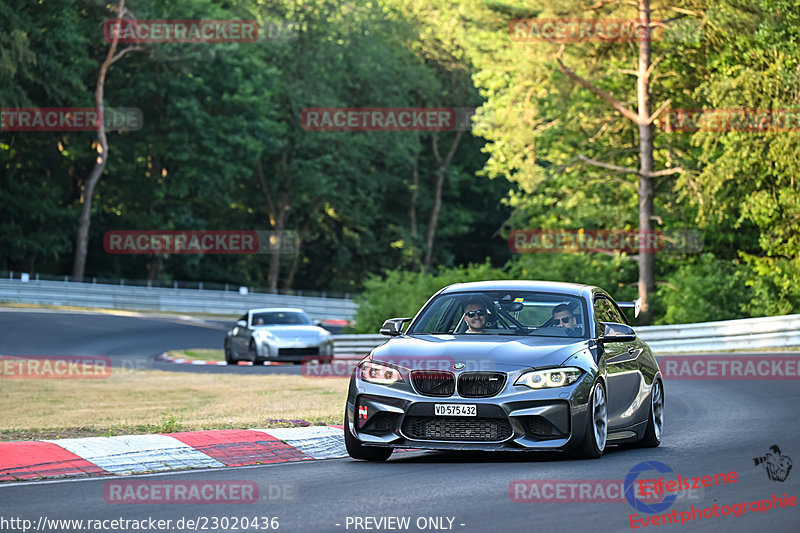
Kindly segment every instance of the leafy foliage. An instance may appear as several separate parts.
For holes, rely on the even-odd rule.
[[[109,161],[94,197],[87,271],[88,276],[212,281],[265,286],[276,272],[281,288],[363,292],[358,330],[374,332],[385,318],[412,314],[437,290],[451,282],[498,278],[560,280],[600,285],[622,300],[636,297],[637,258],[620,254],[512,254],[505,240],[511,230],[526,228],[636,229],[638,223],[637,176],[587,164],[586,158],[621,167],[639,167],[635,127],[562,72],[555,57],[626,105],[634,107],[637,42],[524,43],[510,40],[508,21],[522,17],[630,18],[637,8],[628,2],[477,0],[374,0],[369,2],[228,0],[133,0],[127,5],[139,19],[254,19],[263,27],[257,43],[149,44],[111,67],[105,89],[107,106],[141,108],[145,123],[139,132],[109,132]],[[654,129],[656,171],[681,167],[684,171],[655,178],[655,216],[658,229],[702,228],[705,238],[704,255],[660,254],[656,260],[655,318],[661,323],[800,312],[800,144],[798,131],[670,133],[660,126]],[[652,107],[800,109],[800,2],[794,0],[653,1],[653,19],[670,20],[668,38],[653,43]],[[0,132],[0,269],[70,273],[83,188],[97,154],[93,132]],[[101,26],[112,14],[107,3],[90,0],[0,1],[0,107],[90,107],[99,63],[108,50]],[[445,171],[430,274],[419,274],[434,202],[441,155],[455,138],[456,132],[325,132],[304,130],[298,118],[307,107],[443,107],[477,107],[472,125]],[[146,256],[105,254],[102,234],[113,229],[273,229],[281,226],[301,234],[300,252],[271,261],[269,256],[196,255]],[[280,40],[266,29],[292,26]]]

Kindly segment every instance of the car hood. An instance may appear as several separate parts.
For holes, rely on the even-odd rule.
[[[311,325],[265,325],[261,326],[255,326],[254,330],[259,331],[268,331],[277,337],[301,337],[305,338],[310,337],[318,337],[323,333],[327,331],[322,328]]]
[[[559,366],[576,352],[589,348],[589,341],[584,339],[571,339],[547,337],[529,337],[475,336],[464,340],[463,336],[443,335],[416,335],[396,337],[371,352],[373,359],[391,363],[419,368],[452,368],[455,363],[463,363],[466,370],[474,369],[509,371],[525,368],[539,368]]]

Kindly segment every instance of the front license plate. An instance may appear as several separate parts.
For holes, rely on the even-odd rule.
[[[477,406],[474,404],[434,404],[435,416],[477,416]]]

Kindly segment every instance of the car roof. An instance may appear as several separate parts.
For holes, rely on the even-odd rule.
[[[304,313],[304,310],[299,308],[258,308],[256,309],[251,309],[248,311],[249,313],[262,312],[293,312]]]
[[[498,280],[494,281],[487,281],[460,283],[447,286],[441,292],[442,294],[451,293],[479,291],[498,290],[533,291],[550,292],[579,296],[587,290],[596,290],[597,288],[593,286],[573,283],[531,280]]]

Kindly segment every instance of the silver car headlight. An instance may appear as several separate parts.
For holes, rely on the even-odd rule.
[[[266,330],[258,330],[254,333],[254,337],[259,340],[265,341],[270,340],[274,340],[274,335],[270,332]]]
[[[360,376],[362,380],[372,383],[384,385],[390,385],[404,381],[401,376],[400,371],[392,367],[373,362],[365,362],[361,367],[360,372]]]
[[[534,389],[553,388],[567,386],[573,384],[579,379],[583,372],[581,369],[574,367],[559,368],[540,370],[528,372],[522,375],[516,380],[515,385],[522,385]]]

